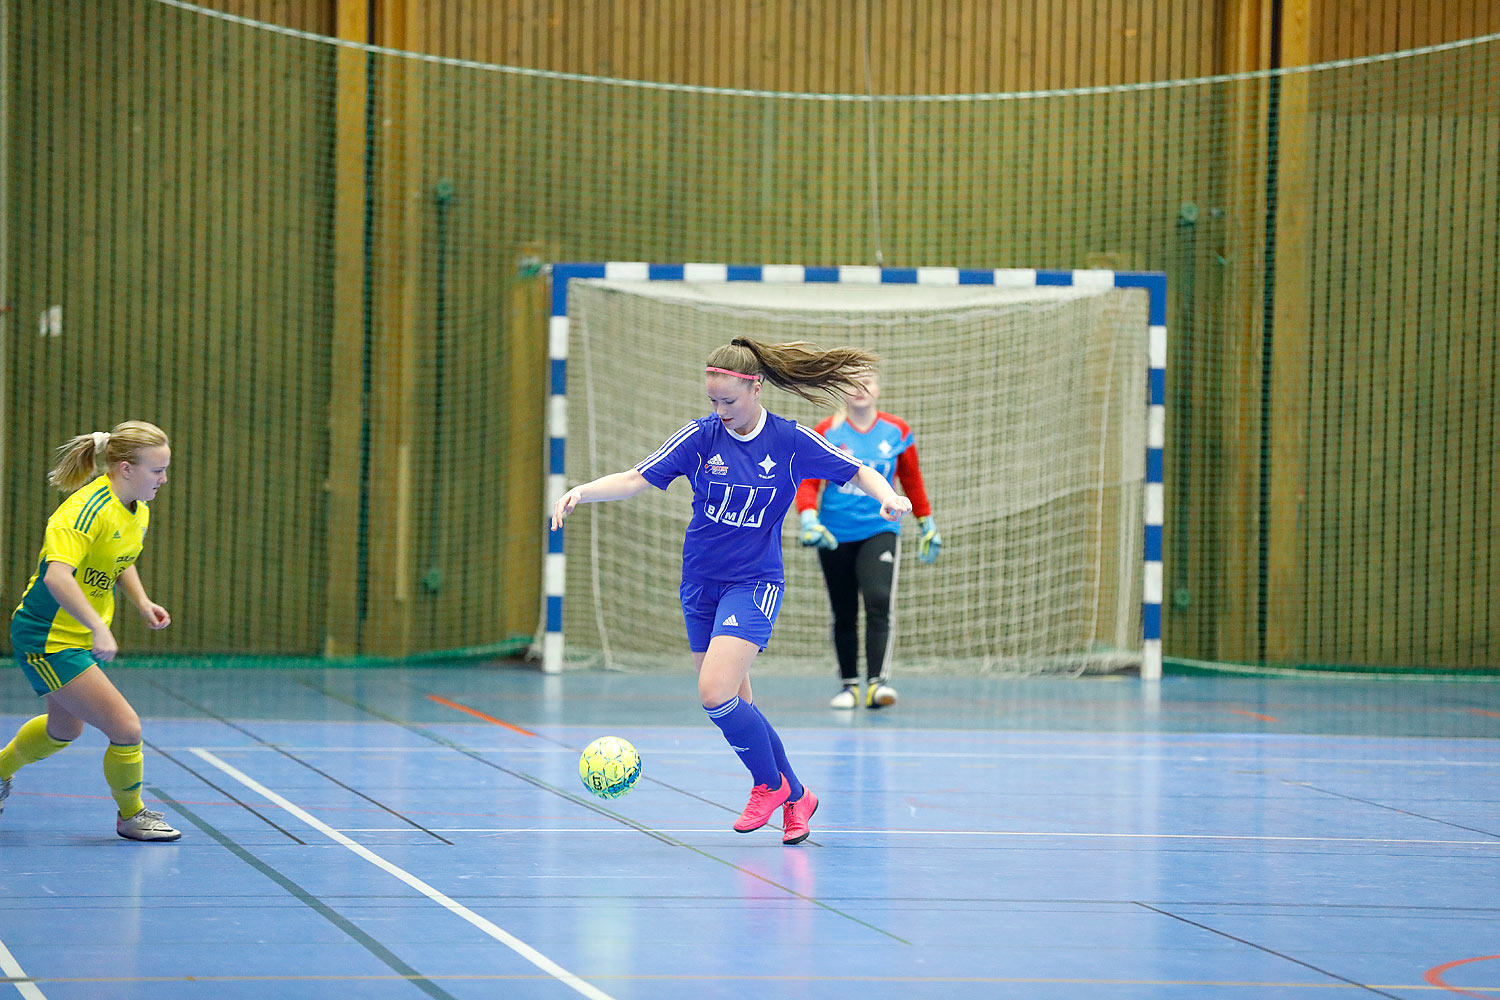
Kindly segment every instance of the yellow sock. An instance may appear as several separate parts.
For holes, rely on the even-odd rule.
[[[46,758],[69,745],[69,741],[57,740],[48,735],[46,728],[47,716],[41,715],[28,721],[22,725],[12,740],[0,752],[0,779],[9,779],[23,766]]]
[[[133,816],[143,808],[140,792],[143,780],[143,759],[142,744],[138,743],[124,746],[111,743],[105,752],[103,762],[104,773],[113,797],[117,804],[121,819]]]

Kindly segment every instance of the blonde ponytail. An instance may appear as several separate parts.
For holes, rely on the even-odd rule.
[[[84,486],[99,474],[101,462],[105,469],[120,462],[135,462],[143,449],[164,446],[169,443],[166,434],[156,425],[143,421],[127,421],[117,425],[109,432],[92,432],[74,436],[58,448],[56,464],[48,475],[48,482],[61,491],[71,493]]]

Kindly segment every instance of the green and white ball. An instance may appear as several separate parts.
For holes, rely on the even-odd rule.
[[[605,736],[594,740],[582,752],[579,762],[579,772],[582,782],[589,791],[600,798],[611,799],[621,797],[634,786],[641,773],[641,758],[635,747],[628,740],[613,736]]]

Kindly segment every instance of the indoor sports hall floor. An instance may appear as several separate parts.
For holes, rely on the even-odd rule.
[[[100,770],[100,734],[20,773],[0,824],[0,998],[511,998],[1047,998],[1500,997],[1500,683],[1192,677],[1000,681],[902,680],[902,703],[882,713],[834,713],[826,678],[762,677],[756,697],[783,734],[801,777],[822,799],[809,842],[786,849],[776,831],[730,832],[749,781],[698,706],[689,675],[564,674],[506,666],[399,670],[119,669],[111,672],[147,723],[147,800],[185,832],[179,844],[134,844],[115,837]],[[630,738],[644,755],[644,778],[629,796],[607,804],[585,795],[576,775],[577,748],[606,732]],[[38,707],[17,670],[0,687],[0,739]]]

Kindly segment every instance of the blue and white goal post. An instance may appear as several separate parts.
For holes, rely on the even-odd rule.
[[[873,285],[994,286],[998,289],[1022,289],[1047,286],[1141,289],[1148,295],[1147,386],[1143,512],[1144,536],[1142,595],[1142,678],[1160,678],[1162,630],[1165,407],[1167,342],[1165,274],[1157,272],[1121,272],[1105,270],[965,269],[946,267],[899,268],[864,266],[738,265],[705,263],[659,264],[639,262],[557,263],[551,266],[551,311],[549,337],[550,393],[547,417],[548,444],[545,518],[550,519],[551,504],[567,490],[565,461],[568,423],[567,384],[570,329],[569,288],[574,280],[599,279],[636,282],[773,283],[794,284],[832,283]],[[548,524],[546,530],[542,659],[544,673],[560,673],[564,660],[563,607],[566,573],[563,530],[552,532]]]

